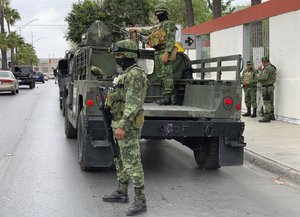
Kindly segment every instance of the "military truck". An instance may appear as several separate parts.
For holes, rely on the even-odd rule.
[[[172,98],[173,105],[167,106],[159,106],[153,102],[161,97],[161,87],[154,68],[154,50],[141,50],[139,64],[146,69],[150,84],[144,106],[145,114],[145,122],[142,131],[142,138],[158,140],[165,139],[173,139],[188,147],[193,151],[195,160],[199,167],[203,169],[214,170],[222,166],[239,165],[243,164],[244,136],[243,138],[244,124],[241,120],[241,102],[242,90],[240,84],[241,56],[237,55],[196,60],[191,60],[183,53],[178,53],[176,60],[173,65],[173,70],[175,82],[175,92]],[[78,144],[78,159],[81,167],[84,171],[94,167],[111,167],[113,157],[112,148],[108,142],[103,118],[96,104],[96,89],[98,85],[108,87],[112,86],[112,79],[117,76],[116,64],[113,56],[109,53],[108,48],[111,43],[111,35],[107,27],[103,23],[96,21],[88,30],[83,43],[76,51],[70,65],[70,80],[67,85],[67,94],[65,112],[65,133],[68,138],[77,138]]]
[[[69,80],[70,80],[69,73],[69,67],[74,56],[74,51],[72,50],[68,50],[67,52],[66,50],[65,56],[64,58],[59,60],[58,62],[57,69],[57,76],[59,91],[59,106],[62,111],[63,117],[65,114],[65,105],[67,93],[66,94],[67,90],[66,85]]]

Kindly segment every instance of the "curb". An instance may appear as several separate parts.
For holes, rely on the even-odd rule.
[[[300,184],[300,171],[278,162],[266,157],[249,150],[245,148],[244,155],[244,159],[248,161],[250,163],[258,166],[264,169],[276,174],[281,177],[288,179],[298,184]]]

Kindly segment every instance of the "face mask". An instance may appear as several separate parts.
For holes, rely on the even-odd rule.
[[[129,67],[135,64],[136,62],[134,58],[128,58],[122,57],[124,58],[115,58],[115,60],[118,66],[119,65],[122,69],[122,70],[126,70]]]
[[[115,60],[117,64],[117,65],[122,66],[124,63],[125,58],[115,58]]]
[[[167,19],[167,13],[163,12],[165,13],[160,13],[156,15],[156,16],[159,21],[160,22],[161,22],[166,19]]]

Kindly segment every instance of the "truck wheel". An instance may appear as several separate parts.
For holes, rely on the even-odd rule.
[[[67,138],[77,138],[77,129],[73,127],[68,118],[68,115],[65,115],[65,134]]]
[[[33,89],[33,83],[30,83],[29,88],[32,89]]]
[[[217,138],[210,138],[208,141],[208,145],[205,150],[194,150],[194,157],[199,167],[199,168],[209,170],[218,170],[216,169],[220,168],[219,161],[219,139]]]
[[[85,171],[89,169],[86,165],[86,151],[87,145],[86,140],[87,136],[86,133],[86,129],[84,129],[85,125],[84,122],[84,118],[83,111],[81,111],[79,117],[77,132],[78,153],[78,161],[80,165],[81,169]]]

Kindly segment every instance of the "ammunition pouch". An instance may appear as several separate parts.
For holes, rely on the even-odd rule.
[[[170,52],[168,60],[171,61],[175,61],[176,59],[177,52],[177,48],[178,47],[174,46],[171,52]]]
[[[262,96],[263,100],[267,101],[271,99],[270,98],[268,91],[268,87],[264,87],[263,85],[262,90]]]
[[[141,112],[140,110],[134,120],[133,127],[137,129],[141,129],[143,127],[144,121],[144,113],[142,109]]]

